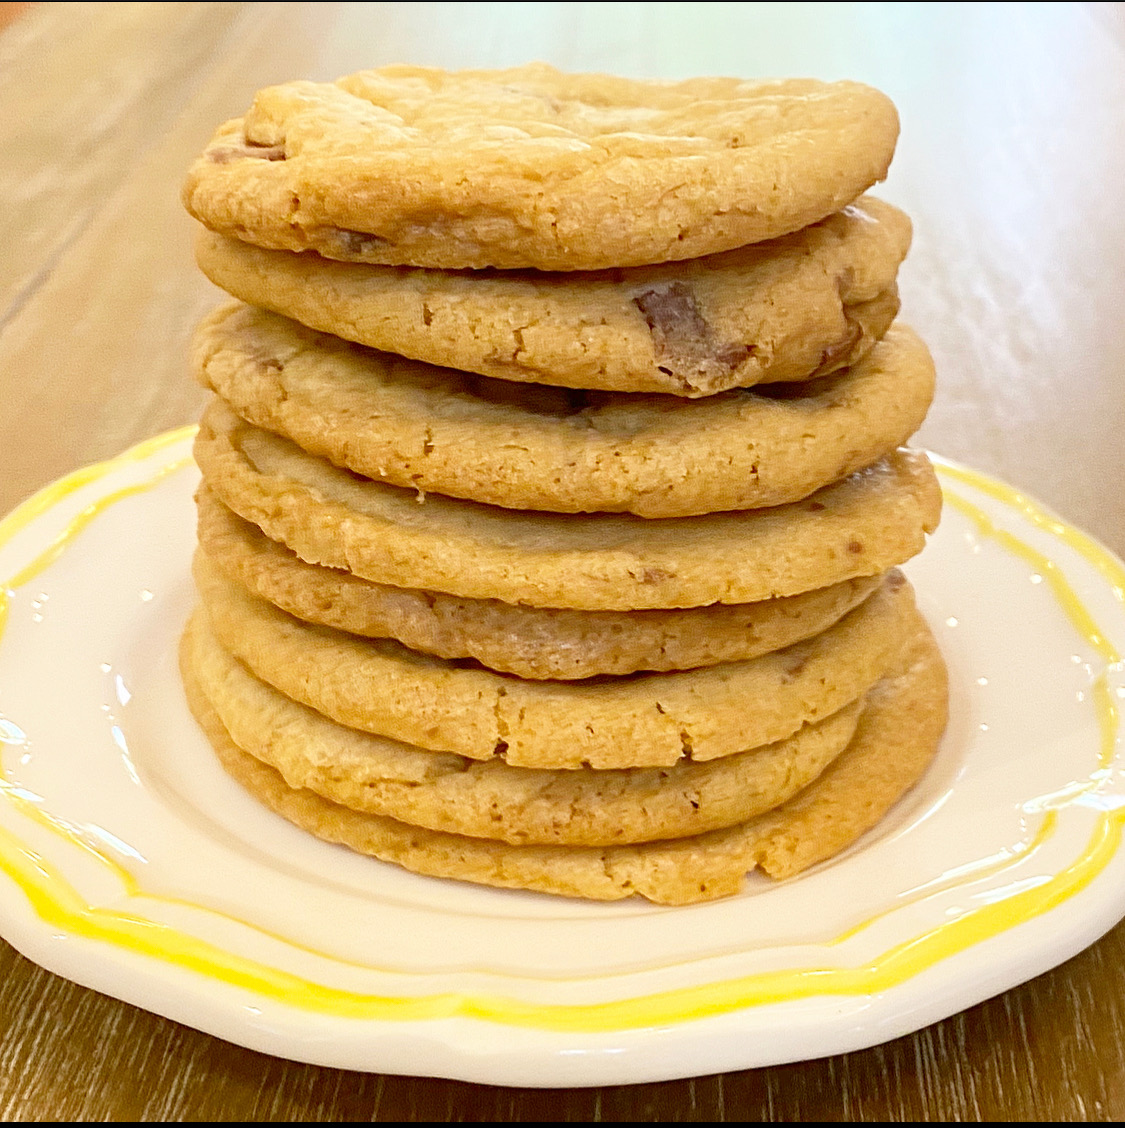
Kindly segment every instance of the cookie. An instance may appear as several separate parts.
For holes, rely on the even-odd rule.
[[[498,757],[515,766],[542,768],[622,768],[670,766],[685,758],[703,762],[784,739],[805,724],[835,712],[865,693],[897,657],[913,607],[913,591],[901,575],[889,578],[875,594],[821,635],[758,658],[692,670],[573,682],[529,681],[412,652],[394,641],[363,639],[296,620],[228,581],[199,554],[193,569],[208,623],[221,645],[273,688],[342,724],[422,747],[482,760]]]
[[[269,807],[311,834],[419,873],[495,886],[599,900],[616,900],[638,895],[660,904],[684,904],[737,894],[747,873],[757,868],[772,878],[790,877],[843,851],[873,827],[924,773],[939,745],[947,717],[947,683],[944,665],[935,641],[919,615],[911,626],[912,639],[900,667],[871,691],[851,745],[814,781],[783,806],[729,828],[669,841],[605,847],[513,845],[420,828],[385,817],[354,811],[304,789],[290,788],[278,772],[237,747],[203,694],[193,690],[190,670],[185,670],[191,707],[227,772]]]
[[[531,679],[573,680],[595,676],[693,668],[755,657],[820,633],[867,597],[881,583],[881,576],[857,578],[799,595],[752,603],[661,611],[605,612],[521,607],[496,600],[477,600],[375,584],[344,571],[309,564],[228,510],[205,485],[197,493],[199,544],[210,560],[230,579],[298,618],[369,637],[396,639],[409,648],[445,658],[472,658],[492,669]]]
[[[796,231],[841,209],[885,176],[898,137],[898,117],[892,102],[877,90],[852,82],[700,78],[677,82],[646,81],[591,74],[565,74],[539,63],[506,70],[447,72],[432,68],[395,66],[360,72],[331,83],[293,82],[261,90],[245,116],[222,124],[187,176],[182,196],[186,209],[208,227],[262,247],[316,251],[337,260],[444,268],[500,267],[564,271],[631,266],[701,257]]]
[[[695,397],[766,382],[802,380],[854,364],[882,337],[897,312],[896,273],[910,245],[911,225],[905,214],[885,202],[865,197],[816,224],[781,238],[700,259],[658,266],[596,273],[462,272],[387,267],[331,261],[315,254],[269,250],[202,229],[196,241],[196,261],[213,282],[242,300],[346,340],[437,365],[507,380],[604,391],[665,393]]]
[[[652,521],[628,514],[573,515],[512,511],[359,479],[240,419],[218,398],[205,411],[193,449],[207,483],[226,505],[309,562],[341,568],[378,583],[533,606],[595,610],[636,610],[755,602],[883,572],[919,552],[940,517],[941,489],[924,453],[901,451],[799,502],[769,509]]]
[[[199,326],[193,349],[195,375],[247,421],[292,440],[304,450],[367,477],[391,484],[509,508],[559,512],[632,512],[648,518],[680,517],[789,503],[878,460],[907,441],[922,423],[933,396],[934,368],[927,348],[910,329],[896,325],[856,366],[815,381],[728,392],[700,401],[619,393],[579,393],[535,385],[513,385],[362,349],[243,304],[217,310]]]
[[[734,824],[785,802],[824,770],[852,738],[863,704],[861,700],[775,744],[703,763],[683,761],[670,768],[619,770],[539,770],[510,766],[497,759],[483,762],[427,752],[335,723],[283,695],[258,679],[219,645],[201,615],[194,616],[186,634],[183,662],[198,691],[207,699],[238,746],[279,771],[291,788],[305,787],[344,806],[432,829],[520,844],[610,845],[692,835]],[[422,779],[402,779],[396,756],[406,757],[409,771],[420,754],[441,761]]]

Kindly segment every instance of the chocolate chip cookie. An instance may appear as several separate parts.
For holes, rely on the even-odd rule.
[[[885,176],[898,136],[898,114],[887,96],[860,83],[805,80],[748,81],[708,77],[676,82],[648,81],[593,74],[567,74],[537,63],[506,70],[445,71],[404,65],[359,72],[330,83],[293,81],[259,91],[245,116],[223,124],[189,172],[182,195],[188,211],[212,229],[267,248],[314,251],[337,260],[447,268],[591,270],[697,258],[796,231],[841,209]]]

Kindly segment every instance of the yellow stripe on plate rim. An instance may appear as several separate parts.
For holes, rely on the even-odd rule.
[[[884,952],[854,968],[810,967],[764,972],[592,1004],[533,1003],[490,992],[458,991],[402,996],[371,994],[333,987],[247,958],[144,916],[90,905],[52,863],[0,826],[0,869],[22,890],[35,914],[50,927],[129,950],[288,1006],[340,1018],[416,1021],[457,1016],[549,1031],[606,1032],[685,1022],[767,1004],[826,995],[865,995],[889,990],[953,955],[1059,906],[1089,885],[1114,857],[1121,843],[1125,806],[1099,810],[1085,849],[1066,868],[1003,899],[976,907]],[[1091,697],[1100,726],[1099,771],[1064,798],[1069,801],[1095,787],[1114,759],[1120,715],[1108,686],[1109,667],[1120,665],[1121,658],[1054,560],[994,523],[987,513],[952,487],[958,481],[992,497],[1078,552],[1104,575],[1118,601],[1125,605],[1125,567],[1105,548],[1011,486],[933,455],[945,499],[987,536],[1040,571],[1074,628],[1105,662]],[[78,470],[38,492],[0,523],[0,547],[68,496],[129,464],[141,462],[189,439],[196,429],[189,426],[146,440],[115,458]],[[146,893],[129,870],[90,844],[64,822],[43,811],[22,789],[0,780],[0,797],[69,844],[95,856],[119,878],[129,898],[177,904],[230,920],[305,952],[312,950],[206,906]],[[43,552],[0,587],[0,642],[2,638],[8,594],[50,565],[90,522],[113,504],[159,483],[191,462],[190,457],[165,461],[144,481],[101,495],[74,518]],[[1019,850],[1005,851],[958,876],[954,884],[1000,873],[1039,849],[1057,829],[1057,811],[1048,809],[1031,843]],[[822,943],[838,945],[900,907],[901,903]],[[348,963],[324,952],[311,953],[338,964]],[[934,895],[930,887],[913,900]]]

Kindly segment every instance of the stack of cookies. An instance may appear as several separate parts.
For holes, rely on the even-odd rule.
[[[860,84],[712,79],[661,83],[562,73],[540,65],[485,73],[390,67],[323,84],[296,82],[262,91],[245,117],[223,125],[189,174],[183,199],[202,226],[196,252],[205,274],[237,299],[204,319],[193,345],[194,374],[215,393],[198,431],[199,605],[184,635],[180,661],[191,707],[228,771],[273,809],[314,834],[423,874],[588,898],[686,903],[735,893],[751,869],[784,878],[837,853],[874,825],[924,771],[946,723],[946,670],[898,566],[919,551],[940,517],[940,493],[925,454],[903,448],[929,408],[935,375],[925,345],[899,322],[895,279],[911,238],[906,216],[864,193],[885,175],[897,137],[897,115],[886,97]]]

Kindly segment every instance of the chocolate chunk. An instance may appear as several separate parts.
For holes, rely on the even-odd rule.
[[[754,351],[753,345],[737,345],[717,340],[713,329],[701,314],[690,287],[681,282],[673,282],[666,285],[645,290],[633,296],[633,301],[643,316],[652,335],[657,359],[662,370],[682,381],[686,390],[710,390],[712,386],[726,387],[730,376]]]
[[[811,374],[811,378],[834,371],[849,361],[855,348],[860,342],[863,336],[863,326],[849,316],[847,306],[844,310],[848,328],[845,335],[822,351],[819,364],[815,371]]]
[[[653,288],[634,296],[633,300],[644,316],[650,329],[666,338],[702,340],[710,335],[710,327],[702,317],[689,288],[681,282],[674,282],[661,288]]]

